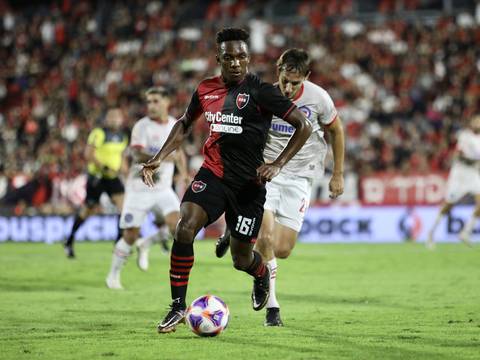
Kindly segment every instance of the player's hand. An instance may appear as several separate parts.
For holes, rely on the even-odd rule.
[[[154,187],[155,183],[154,179],[154,175],[156,171],[160,165],[160,161],[156,160],[152,161],[153,160],[149,160],[147,163],[143,163],[141,172],[142,174],[142,180],[146,185],[150,187]]]
[[[263,183],[265,183],[271,181],[274,177],[278,175],[281,169],[281,167],[272,163],[270,164],[264,164],[257,168],[257,178]]]
[[[343,194],[344,190],[344,182],[343,173],[334,173],[331,178],[329,184],[329,189],[330,193],[329,198],[334,199]]]

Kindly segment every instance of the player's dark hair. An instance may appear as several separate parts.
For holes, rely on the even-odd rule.
[[[280,72],[284,70],[289,71],[296,71],[305,76],[309,73],[310,69],[310,58],[308,54],[305,50],[296,48],[292,48],[285,51],[280,57],[277,62],[277,67]]]
[[[155,86],[157,87],[152,87],[145,91],[145,97],[153,94],[160,95],[164,97],[169,96],[170,94],[169,90],[167,88],[160,86]]]
[[[225,28],[216,33],[216,43],[219,44],[226,41],[243,41],[247,42],[250,36],[248,32],[246,30],[239,28]]]

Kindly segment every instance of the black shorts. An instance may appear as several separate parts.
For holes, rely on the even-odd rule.
[[[86,188],[86,204],[88,207],[92,207],[98,204],[102,193],[104,192],[108,194],[111,199],[112,195],[124,193],[124,187],[122,183],[119,178],[115,178],[111,179],[101,178],[90,175],[88,175],[87,183]]]
[[[248,184],[239,190],[235,191],[226,185],[208,169],[202,167],[196,175],[194,179],[184,195],[182,202],[192,202],[202,207],[208,216],[208,225],[214,222],[225,212],[225,217],[226,223],[230,230],[233,237],[239,240],[247,242],[255,242],[257,236],[261,225],[266,197],[266,190],[264,186],[260,186],[253,182]]]

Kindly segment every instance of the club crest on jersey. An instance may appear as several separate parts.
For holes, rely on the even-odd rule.
[[[198,193],[204,191],[207,185],[207,184],[202,181],[193,181],[191,187],[191,188],[194,193]]]
[[[239,93],[237,96],[236,100],[236,104],[238,108],[238,109],[242,109],[248,104],[250,96],[250,94],[243,93]]]
[[[310,120],[311,112],[310,108],[304,105],[304,106],[299,107],[299,110],[303,112],[307,118],[308,119]]]

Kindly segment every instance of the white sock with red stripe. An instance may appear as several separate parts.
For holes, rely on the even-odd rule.
[[[280,306],[276,298],[275,285],[276,281],[277,269],[277,265],[276,258],[271,259],[273,260],[268,261],[268,264],[270,268],[270,293],[268,301],[266,307],[269,308],[280,308]]]
[[[120,272],[126,262],[128,258],[131,253],[132,246],[126,243],[122,236],[115,246],[112,257],[112,262],[109,277],[116,278],[120,277]]]

